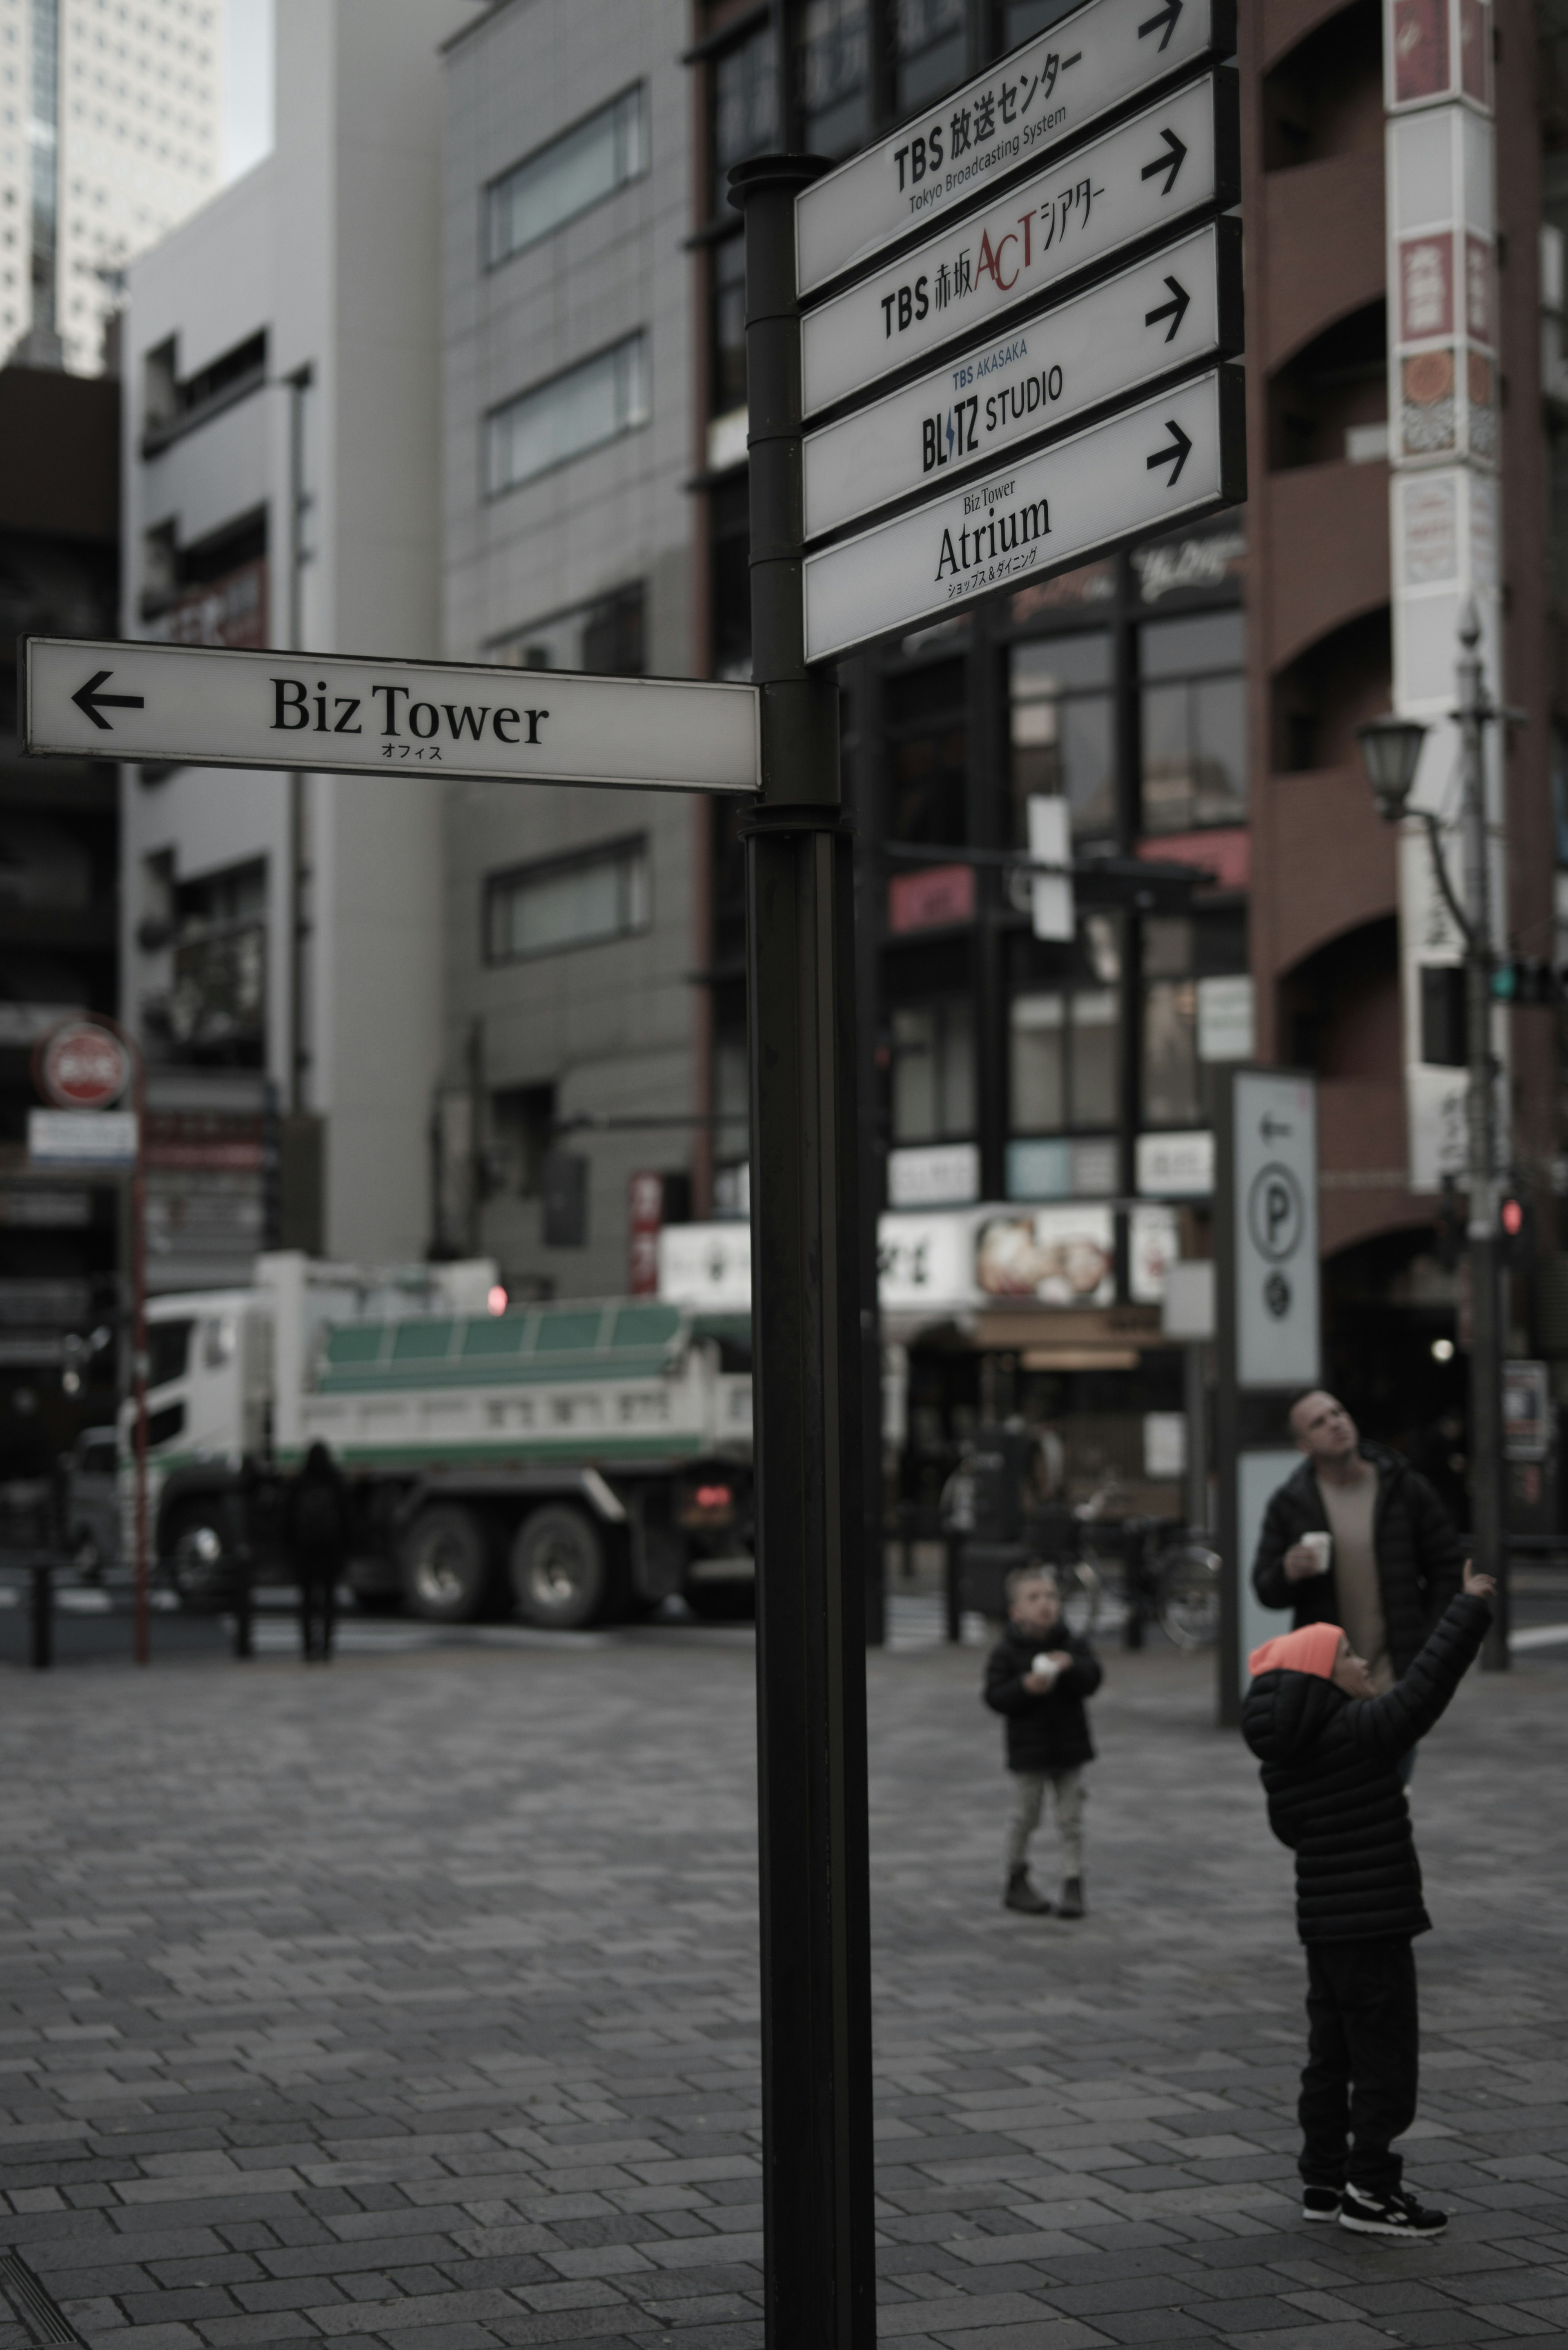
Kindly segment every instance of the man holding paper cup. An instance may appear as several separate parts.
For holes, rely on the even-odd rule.
[[[1291,1430],[1303,1461],[1269,1503],[1252,1570],[1252,1587],[1263,1607],[1292,1610],[1294,1629],[1318,1621],[1340,1626],[1368,1667],[1378,1695],[1403,1675],[1451,1598],[1461,1589],[1465,1552],[1449,1515],[1433,1487],[1393,1451],[1362,1440],[1351,1416],[1332,1394],[1314,1388],[1297,1398],[1290,1411]]]

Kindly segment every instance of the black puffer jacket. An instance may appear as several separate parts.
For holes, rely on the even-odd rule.
[[[1048,1772],[1072,1768],[1092,1760],[1095,1752],[1084,1703],[1099,1687],[1103,1670],[1086,1641],[1070,1632],[1061,1621],[1043,1634],[1027,1633],[1010,1624],[989,1659],[983,1692],[984,1703],[1005,1718],[1007,1768],[1020,1772]],[[1073,1659],[1045,1693],[1032,1693],[1023,1686],[1035,1655],[1065,1649]]]
[[[1414,1935],[1429,1928],[1406,1796],[1397,1773],[1397,1762],[1439,1718],[1480,1648],[1491,1617],[1485,1599],[1462,1595],[1454,1600],[1401,1680],[1376,1700],[1353,1700],[1321,1676],[1291,1670],[1266,1671],[1251,1683],[1243,1708],[1242,1732],[1260,1762],[1272,1830],[1296,1855],[1297,1928],[1303,1941],[1335,1941]]]
[[[1461,1589],[1465,1551],[1449,1513],[1432,1486],[1397,1454],[1382,1447],[1363,1443],[1360,1454],[1377,1468],[1378,1489],[1374,1515],[1374,1539],[1391,1662],[1397,1674],[1404,1674],[1449,1601]],[[1313,1464],[1304,1460],[1269,1503],[1251,1573],[1254,1592],[1266,1608],[1292,1608],[1294,1629],[1313,1621],[1339,1621],[1334,1573],[1292,1583],[1282,1569],[1284,1554],[1307,1532],[1330,1530]]]

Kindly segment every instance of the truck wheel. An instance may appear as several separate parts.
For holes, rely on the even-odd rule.
[[[490,1584],[490,1557],[483,1525],[472,1510],[459,1503],[436,1504],[421,1511],[401,1540],[400,1559],[405,1602],[410,1612],[424,1620],[441,1623],[472,1622],[483,1609]]]
[[[524,1621],[543,1628],[569,1629],[585,1627],[604,1611],[609,1594],[610,1578],[602,1538],[595,1523],[579,1510],[567,1504],[545,1504],[524,1520],[512,1544],[509,1566],[518,1610]]]
[[[175,1508],[164,1524],[161,1546],[182,1608],[192,1612],[216,1613],[230,1600],[234,1564],[223,1503],[194,1501]]]

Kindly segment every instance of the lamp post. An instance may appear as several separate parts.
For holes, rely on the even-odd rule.
[[[1454,718],[1460,731],[1465,903],[1461,904],[1448,875],[1438,816],[1421,808],[1438,888],[1464,942],[1466,969],[1468,1239],[1471,1295],[1469,1440],[1472,1552],[1476,1567],[1497,1580],[1497,1597],[1482,1664],[1493,1670],[1509,1665],[1507,1556],[1503,1535],[1501,1395],[1505,1324],[1498,1221],[1500,1175],[1496,1128],[1496,1063],[1491,1048],[1492,948],[1484,752],[1485,729],[1502,716],[1486,687],[1480,653],[1480,627],[1473,602],[1467,599],[1460,617]],[[1396,825],[1405,816],[1427,730],[1425,724],[1390,713],[1357,728],[1365,766],[1381,817]]]

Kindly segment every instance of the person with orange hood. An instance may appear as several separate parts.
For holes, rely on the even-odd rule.
[[[1379,1696],[1367,1664],[1337,1625],[1317,1621],[1265,1642],[1251,1654],[1242,1731],[1260,1763],[1272,1831],[1295,1855],[1297,1926],[1308,1957],[1309,2051],[1301,2087],[1303,2218],[1372,2235],[1421,2242],[1442,2235],[1448,2220],[1402,2191],[1402,2160],[1390,2147],[1416,2116],[1418,2074],[1418,2013],[1413,1938],[1430,1928],[1399,1763],[1446,1710],[1489,1628],[1493,1581],[1465,1565],[1464,1584],[1400,1679]]]

